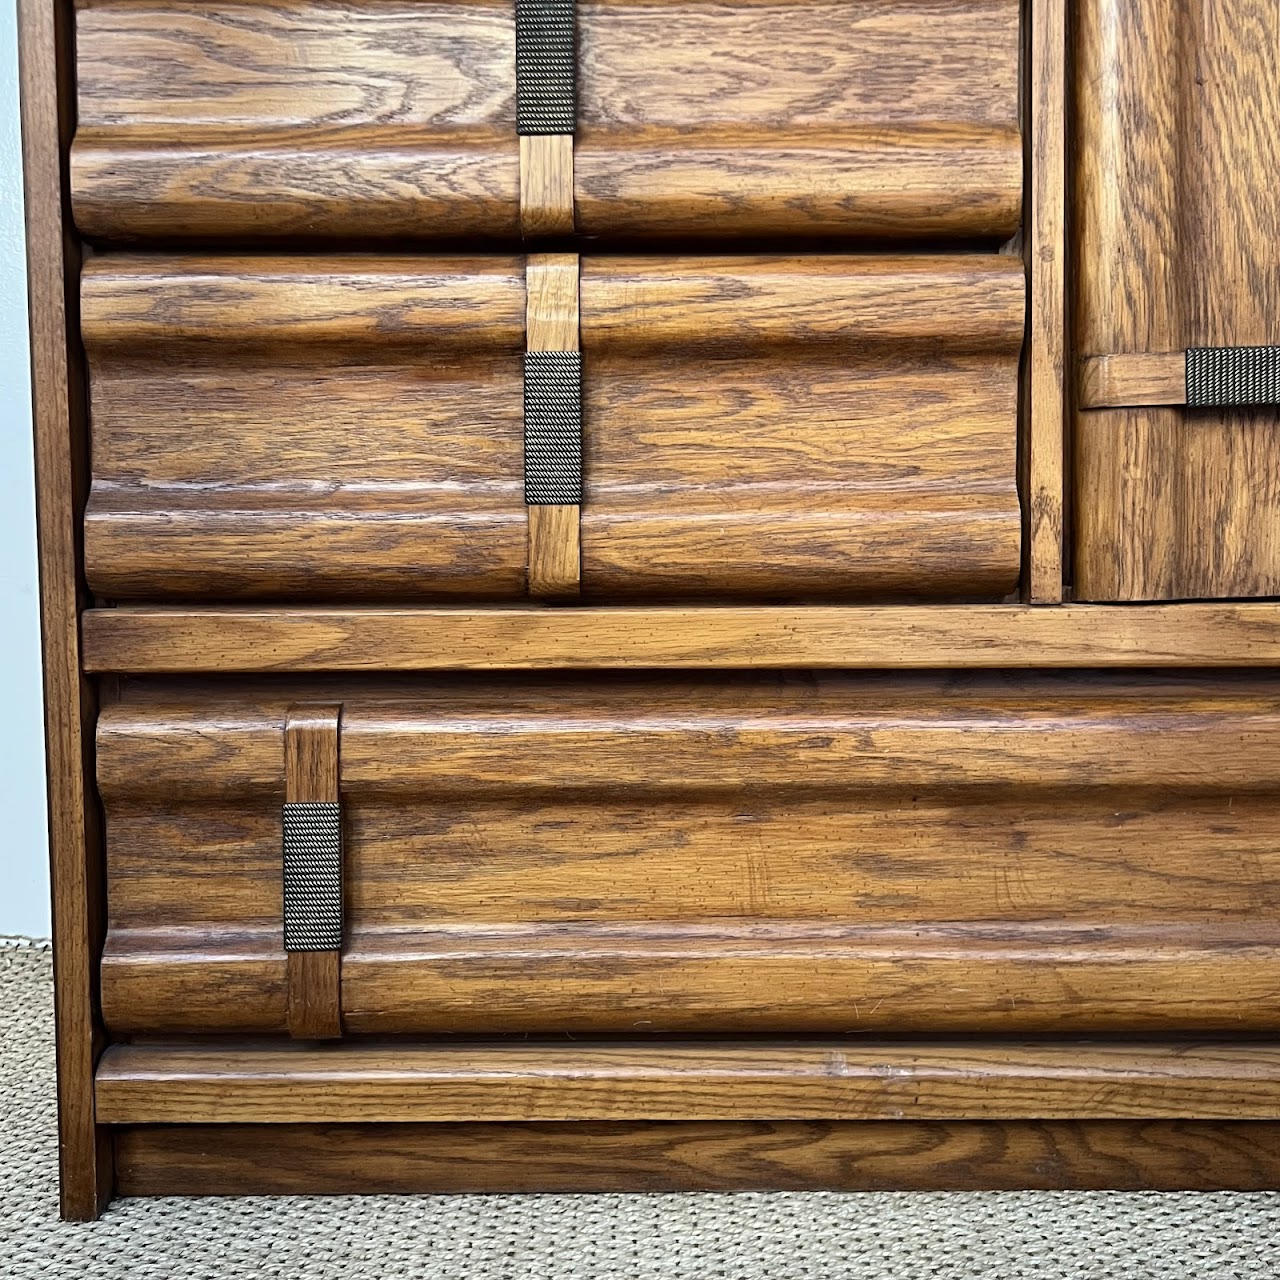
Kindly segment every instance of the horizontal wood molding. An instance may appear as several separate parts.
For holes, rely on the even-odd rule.
[[[959,1042],[894,1044],[590,1045],[344,1045],[329,1047],[115,1045],[106,1052],[97,1070],[97,1115],[102,1123],[319,1123],[444,1121],[896,1119],[1280,1119],[1280,1047],[1266,1044],[1044,1043]]]
[[[520,205],[521,233],[527,239],[574,234],[573,136],[565,134],[520,136]]]
[[[607,608],[297,608],[289,609],[128,607],[87,610],[82,619],[84,663],[88,671],[137,674],[265,672],[590,669],[662,666],[680,668],[873,668],[1260,667],[1280,664],[1280,605],[1271,602],[1129,606],[844,606]]]
[[[682,1122],[523,1124],[172,1125],[116,1128],[117,1188],[122,1195],[169,1195],[666,1191],[1107,1189],[1116,1190],[1273,1190],[1280,1185],[1280,1123],[1261,1121],[894,1121]]]
[[[1081,364],[1079,387],[1079,406],[1083,409],[1172,405],[1186,404],[1185,350],[1172,352],[1115,354],[1086,357]]]

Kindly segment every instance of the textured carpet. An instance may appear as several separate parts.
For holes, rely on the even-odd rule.
[[[47,944],[0,940],[0,1106],[5,1132],[0,1157],[0,1276],[16,1278],[108,1276],[142,1280],[218,1280],[257,1276],[297,1280],[421,1277],[431,1280],[891,1280],[1118,1280],[1280,1276],[1280,1194],[1137,1194],[1077,1193],[633,1195],[158,1199],[116,1201],[98,1224],[65,1224],[57,1221],[50,960]]]

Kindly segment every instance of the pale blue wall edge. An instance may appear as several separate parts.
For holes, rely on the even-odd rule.
[[[50,927],[38,601],[23,204],[16,46],[16,13],[11,0],[0,0],[0,935],[48,936]]]

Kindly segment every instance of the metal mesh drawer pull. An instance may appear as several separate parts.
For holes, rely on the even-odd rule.
[[[1186,352],[1186,402],[1188,406],[1215,407],[1280,405],[1280,346],[1213,347],[1189,348]]]
[[[575,0],[516,0],[516,98],[517,132],[522,135],[574,134],[576,122]]]
[[[533,351],[524,355],[525,489],[526,505],[577,505],[582,499],[581,353],[566,351]]]
[[[342,944],[342,865],[341,806],[339,802],[286,802],[283,806],[284,947],[286,951],[319,951],[340,949]]]

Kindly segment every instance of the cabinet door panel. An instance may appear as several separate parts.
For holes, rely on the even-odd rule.
[[[1086,0],[1077,6],[1076,349],[1082,357],[1179,353],[1190,347],[1280,344],[1280,192],[1274,179],[1280,162],[1280,11],[1268,0]],[[1077,599],[1129,600],[1276,595],[1280,590],[1280,415],[1277,409],[1204,409],[1136,407],[1082,408],[1076,416],[1075,583]]]

